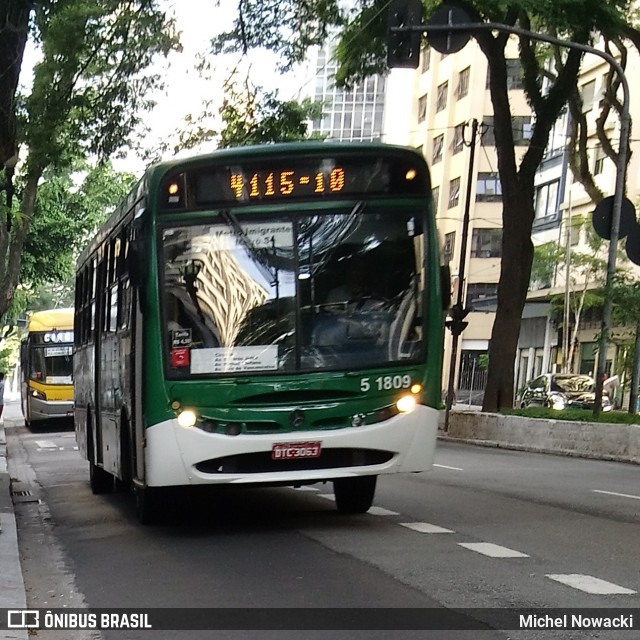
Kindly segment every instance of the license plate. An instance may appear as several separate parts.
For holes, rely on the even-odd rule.
[[[272,459],[277,460],[286,460],[308,458],[319,458],[321,451],[321,442],[317,441],[309,442],[285,443],[275,443],[272,448]]]

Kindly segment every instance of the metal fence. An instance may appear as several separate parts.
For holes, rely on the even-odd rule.
[[[480,364],[480,356],[487,353],[472,351],[463,351],[461,355],[461,359],[456,398],[456,404],[482,405],[487,379],[487,371]]]

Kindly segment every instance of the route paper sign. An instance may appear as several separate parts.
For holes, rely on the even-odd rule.
[[[191,374],[206,373],[228,373],[273,370],[277,370],[277,345],[255,345],[253,346],[199,349],[193,351],[191,355],[192,361]]]

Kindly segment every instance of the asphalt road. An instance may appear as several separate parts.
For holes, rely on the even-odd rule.
[[[430,473],[380,478],[374,507],[367,515],[345,516],[335,513],[330,485],[316,485],[305,490],[286,488],[219,491],[190,506],[184,518],[157,527],[142,527],[136,519],[132,495],[93,496],[89,490],[87,464],[78,457],[72,430],[29,431],[21,427],[7,432],[12,475],[21,481],[15,505],[29,606],[48,607],[278,608],[278,616],[291,615],[287,607],[370,610],[372,616],[384,608],[460,608],[479,622],[498,627],[494,614],[501,608],[559,607],[580,608],[640,608],[640,469],[633,465],[441,443],[434,468]],[[399,638],[503,639],[638,638],[638,632],[469,630],[465,631],[254,631],[156,631],[104,631],[102,638]],[[97,632],[77,632],[64,639],[101,637]],[[40,640],[61,637],[59,632],[39,631]]]

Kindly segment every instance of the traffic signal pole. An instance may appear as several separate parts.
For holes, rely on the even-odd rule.
[[[473,119],[471,125],[471,139],[469,143],[469,163],[461,239],[458,272],[458,283],[456,303],[449,311],[451,319],[444,324],[450,329],[452,336],[450,364],[448,382],[448,387],[445,403],[444,431],[447,432],[449,427],[449,416],[455,397],[455,380],[459,338],[468,324],[464,319],[468,314],[470,310],[463,306],[463,297],[464,291],[467,247],[470,218],[470,206],[475,160],[475,152],[478,127],[478,121]]]

